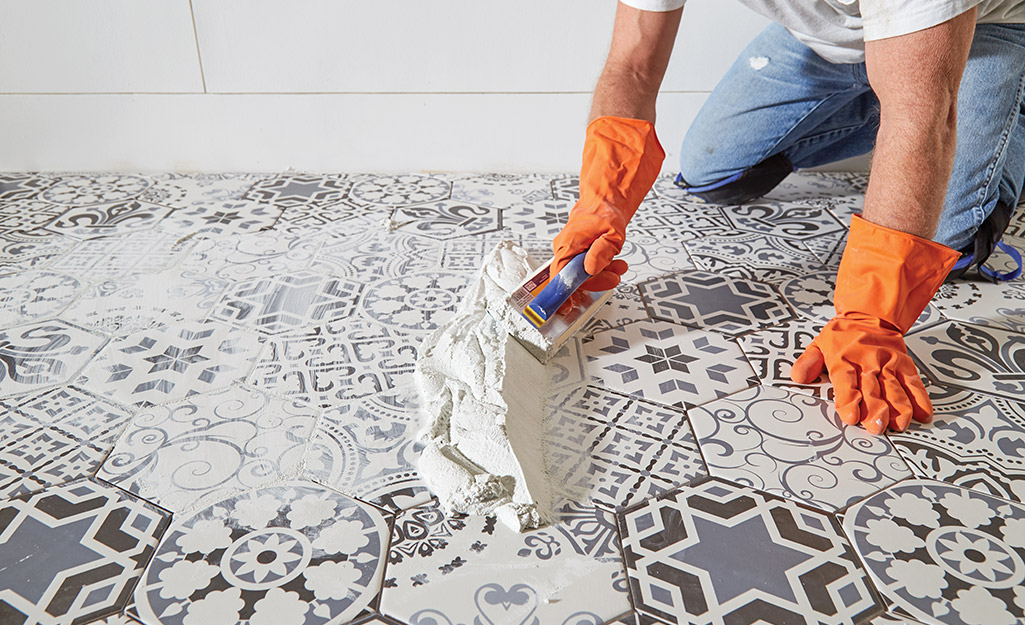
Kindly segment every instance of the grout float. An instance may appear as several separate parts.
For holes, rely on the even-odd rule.
[[[546,368],[507,332],[506,326],[486,311],[506,309],[506,297],[534,268],[526,251],[512,242],[502,242],[491,252],[450,322],[430,335],[422,344],[415,377],[421,396],[426,425],[420,436],[425,445],[419,463],[419,471],[445,511],[477,515],[494,514],[506,525],[520,532],[548,524],[552,513],[552,489],[544,460],[542,444],[542,420],[549,378]]]

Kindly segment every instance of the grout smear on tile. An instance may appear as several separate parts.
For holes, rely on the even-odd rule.
[[[424,446],[418,469],[446,512],[479,515],[495,514],[504,524],[519,532],[546,525],[552,517],[552,488],[544,461],[541,423],[550,372],[517,341],[508,335],[506,327],[487,312],[489,306],[504,306],[506,297],[534,268],[525,249],[511,242],[502,242],[490,253],[451,321],[423,341],[415,377],[422,399],[426,428],[420,433]]]

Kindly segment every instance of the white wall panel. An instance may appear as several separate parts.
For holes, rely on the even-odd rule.
[[[0,93],[200,92],[203,88],[190,9],[186,0],[0,0]]]
[[[616,2],[612,0],[523,0],[516,2],[457,0],[410,2],[373,2],[365,0],[293,0],[285,5],[276,0],[192,0],[209,91],[218,92],[590,92],[607,53]],[[719,0],[692,0],[687,7],[675,58],[663,88],[672,91],[708,91],[746,43],[766,22],[738,3]]]

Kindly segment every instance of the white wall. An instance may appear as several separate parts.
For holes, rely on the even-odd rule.
[[[590,94],[608,47],[615,0],[423,0],[0,0],[0,170],[230,170],[275,171],[290,167],[315,171],[486,170],[519,171],[569,171],[577,168]],[[667,169],[675,167],[675,149],[686,127],[721,74],[765,22],[735,2],[690,0],[660,101],[658,131],[668,152]]]

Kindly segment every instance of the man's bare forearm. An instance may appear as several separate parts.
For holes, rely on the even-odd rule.
[[[976,10],[972,9],[945,23],[929,29],[900,37],[867,43],[866,58],[870,81],[880,101],[880,124],[864,210],[865,218],[876,224],[925,238],[933,237],[941,213],[956,149],[957,94],[972,38]]]

